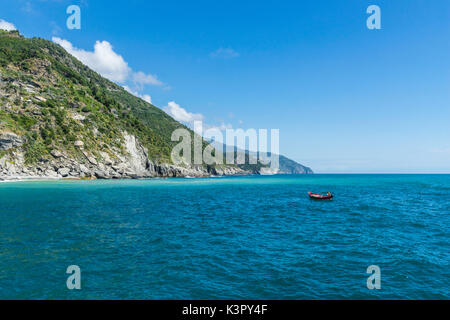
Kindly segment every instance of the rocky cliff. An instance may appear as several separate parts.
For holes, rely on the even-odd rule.
[[[80,150],[85,159],[74,159],[67,152],[53,149],[48,157],[41,157],[36,164],[26,164],[23,146],[25,140],[13,133],[4,133],[0,135],[0,150],[8,153],[0,159],[0,180],[64,179],[72,179],[90,178],[103,179],[110,179],[168,177],[199,177],[215,175],[225,175],[246,174],[250,173],[236,167],[230,166],[204,166],[200,165],[187,167],[182,167],[169,164],[160,164],[149,159],[147,150],[134,136],[124,132],[126,152],[124,153],[117,149],[115,153],[100,151],[101,157],[94,157],[80,145]]]
[[[128,93],[121,87],[102,77],[84,65],[59,46],[47,40],[35,38],[29,39],[22,37],[17,31],[9,32],[0,30],[0,180],[50,178],[122,178],[198,176],[229,174],[244,174],[249,172],[233,166],[219,165],[187,165],[183,167],[171,164],[170,153],[175,143],[170,138],[173,131],[178,128],[187,128],[156,107]]]

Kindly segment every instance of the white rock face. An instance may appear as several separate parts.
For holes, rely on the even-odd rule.
[[[19,136],[13,133],[10,132],[6,133],[0,134],[0,150],[9,150],[9,149],[21,146],[24,142],[24,140]]]
[[[129,154],[127,161],[129,166],[135,173],[139,175],[146,171],[147,164],[148,160],[146,150],[139,144],[138,144],[135,136],[124,133],[125,146],[127,151]]]
[[[105,165],[109,165],[108,166],[113,164],[113,162],[110,157],[108,153],[100,151],[100,155],[101,155],[104,161]]]
[[[260,174],[263,175],[274,175],[278,173],[279,171],[279,169],[277,168],[273,168],[273,169],[269,167],[267,168],[261,168],[260,170]]]
[[[86,174],[89,173],[90,173],[90,171],[85,165],[81,164],[80,165],[79,167],[81,172]]]
[[[71,117],[72,119],[80,121],[84,121],[86,118],[85,116],[78,114],[73,114]]]
[[[44,102],[46,102],[48,100],[40,96],[35,96],[34,98],[39,101]]]
[[[65,177],[69,175],[70,169],[66,168],[62,168],[58,170],[58,173],[63,177]]]
[[[45,171],[45,175],[52,178],[56,178],[58,176],[57,172],[56,172],[53,170],[50,169]]]
[[[90,156],[88,156],[88,161],[93,165],[98,165],[97,161],[94,157]]]
[[[51,153],[52,156],[56,158],[60,158],[64,156],[63,155],[60,151],[54,150],[52,150]]]
[[[172,164],[152,162],[148,157],[148,152],[135,136],[123,132],[125,154],[120,148],[112,148],[108,153],[101,151],[95,155],[86,150],[80,149],[86,158],[80,159],[74,159],[59,150],[51,150],[51,156],[44,156],[33,165],[25,164],[24,150],[20,148],[24,142],[21,137],[14,134],[0,134],[1,139],[1,145],[11,151],[0,159],[0,180],[46,179],[77,178],[90,178],[94,177],[98,179],[125,178],[174,177],[184,176],[197,177],[214,175],[243,174],[247,172],[235,167],[228,167],[224,166],[215,168],[208,166],[195,165],[177,166]],[[82,146],[77,140],[76,145]]]

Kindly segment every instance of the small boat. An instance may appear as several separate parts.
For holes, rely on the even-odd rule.
[[[308,192],[310,199],[323,200],[331,200],[333,199],[333,195],[329,192],[325,195],[317,194],[310,192]]]

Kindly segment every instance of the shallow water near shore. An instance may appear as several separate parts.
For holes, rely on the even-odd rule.
[[[239,176],[188,179],[182,178],[141,180],[40,181],[0,183],[0,299],[348,299],[450,299],[450,175],[287,175],[283,176]],[[66,286],[66,267],[77,264],[81,269],[82,290],[68,290]],[[366,268],[377,264],[381,269],[381,290],[368,290]],[[313,201],[308,198],[307,191],[335,193],[334,201]]]

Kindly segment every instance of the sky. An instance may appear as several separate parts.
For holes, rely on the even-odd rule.
[[[450,173],[450,0],[385,0],[247,1],[189,1],[17,0],[0,0],[0,28],[17,28],[25,37],[40,37],[58,43],[84,63],[134,94],[164,110],[180,121],[203,120],[206,127],[254,129],[279,129],[281,154],[310,167],[317,173]],[[378,5],[381,13],[381,29],[368,29],[366,23],[370,15],[366,11],[370,5]],[[67,29],[67,19],[71,16],[66,11],[71,4],[80,6],[81,29]]]

